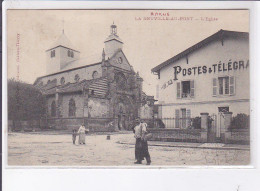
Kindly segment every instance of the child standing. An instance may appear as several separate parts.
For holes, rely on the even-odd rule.
[[[75,144],[77,134],[77,130],[75,129],[73,129],[72,134],[73,145],[74,144]]]

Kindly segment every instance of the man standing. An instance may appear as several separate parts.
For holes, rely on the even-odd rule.
[[[142,145],[142,157],[145,157],[147,162],[147,165],[150,165],[151,163],[150,155],[149,152],[148,147],[148,143],[145,137],[148,133],[147,129],[147,125],[143,120],[141,123],[142,135],[141,139]]]
[[[145,134],[147,133],[147,129],[145,125],[144,124],[140,122],[140,118],[137,118],[136,121],[136,125],[133,130],[133,131],[135,135],[134,135],[136,139],[135,150],[135,156],[136,160],[135,164],[142,164],[142,160],[143,160],[145,156],[147,163],[147,165],[150,165],[151,162],[150,157],[148,150],[148,145],[146,140],[145,139]]]

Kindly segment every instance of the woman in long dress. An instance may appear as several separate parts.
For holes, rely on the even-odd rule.
[[[85,144],[85,135],[86,129],[84,125],[85,124],[82,124],[79,129],[78,132],[79,136],[78,143],[81,144]]]

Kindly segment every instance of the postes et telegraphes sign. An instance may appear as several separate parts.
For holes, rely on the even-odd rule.
[[[210,66],[202,65],[204,66],[196,66],[188,68],[183,68],[180,66],[175,66],[173,67],[174,71],[174,77],[175,78],[171,79],[162,85],[161,89],[165,89],[166,88],[170,85],[174,83],[172,82],[178,80],[178,75],[186,76],[206,74],[209,73],[217,73],[229,71],[235,70],[234,71],[243,69],[247,69],[249,66],[249,60],[245,61],[243,60],[237,61],[233,61],[230,59],[228,63],[222,63],[220,60],[218,64],[213,64]]]

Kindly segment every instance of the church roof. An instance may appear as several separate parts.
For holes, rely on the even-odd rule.
[[[56,47],[61,46],[74,50],[76,50],[72,43],[71,42],[65,34],[66,33],[62,33],[55,43],[53,44],[52,45],[48,50],[52,49]]]
[[[92,89],[94,95],[92,96],[96,96],[105,97],[106,95],[108,90],[108,86],[107,84],[108,82],[106,77],[102,77],[100,78],[89,80],[83,80],[79,82],[71,83],[69,83],[62,85],[57,86],[50,89],[46,89],[45,87],[42,87],[42,90],[45,95],[52,95],[56,93],[56,92],[61,93],[62,93],[82,92],[83,90],[84,89],[89,89],[91,94]]]
[[[104,42],[107,42],[113,40],[119,41],[120,43],[124,43],[123,42],[119,37],[119,36],[115,34],[112,34],[108,36]]]
[[[97,55],[87,56],[89,57],[80,58],[80,59],[69,62],[66,63],[66,66],[63,67],[61,71],[63,71],[67,70],[81,67],[85,66],[89,66],[93,64],[94,63],[101,63],[102,59],[102,56],[99,54],[95,54]]]

